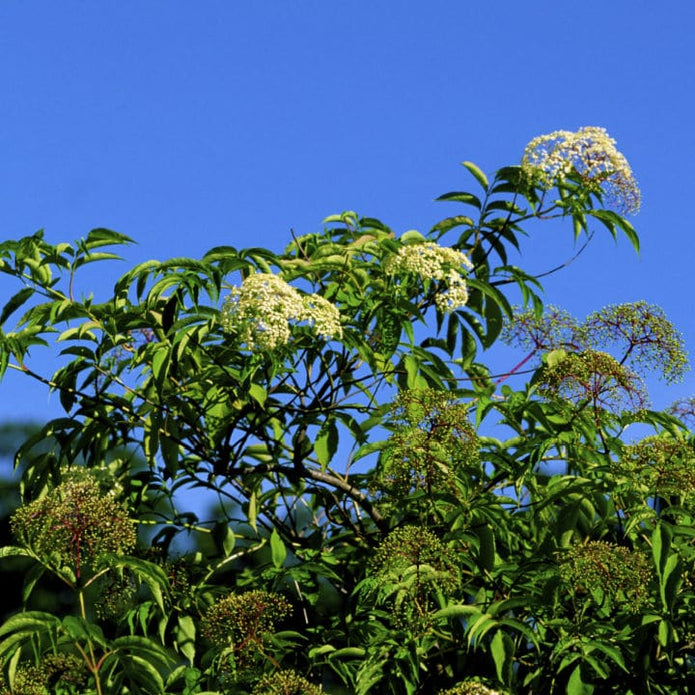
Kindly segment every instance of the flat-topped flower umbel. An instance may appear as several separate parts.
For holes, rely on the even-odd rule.
[[[291,333],[291,322],[305,322],[311,326],[315,334],[323,338],[342,337],[339,310],[327,300],[316,294],[303,294],[283,280],[280,276],[269,273],[256,273],[245,278],[241,286],[233,288],[223,307],[222,324],[225,331],[237,334],[240,340],[249,349],[271,350],[290,341]]]
[[[526,147],[522,160],[522,168],[532,180],[542,188],[549,189],[565,180],[572,172],[576,172],[586,183],[593,184],[607,195],[608,202],[625,213],[635,213],[639,210],[641,199],[640,191],[627,159],[616,147],[616,142],[603,127],[583,127],[576,132],[560,130],[534,138]]]

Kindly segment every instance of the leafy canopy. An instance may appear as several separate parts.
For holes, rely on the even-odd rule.
[[[559,309],[543,307],[540,280],[513,263],[527,235],[543,223],[590,241],[597,226],[638,246],[638,236],[622,212],[636,212],[640,194],[626,160],[602,128],[586,128],[574,134],[563,131],[532,140],[520,166],[503,167],[491,180],[473,163],[463,162],[475,189],[440,196],[456,210],[426,233],[396,234],[379,220],[348,212],[326,218],[322,231],[291,238],[284,252],[216,246],[201,257],[142,262],[122,275],[106,298],[80,295],[81,267],[117,258],[114,249],[132,242],[122,234],[98,228],[76,243],[50,244],[41,233],[0,244],[0,271],[17,284],[0,313],[0,374],[13,369],[57,392],[64,414],[41,426],[18,450],[23,505],[12,516],[13,539],[0,552],[7,570],[23,574],[22,598],[0,627],[4,693],[279,693],[685,693],[695,670],[693,511],[695,450],[682,418],[649,410],[641,374],[655,367],[670,382],[681,377],[687,364],[682,340],[660,309],[642,302],[606,307],[580,322]],[[491,375],[483,353],[502,338],[528,353],[504,375]],[[47,374],[34,364],[34,354],[42,347],[54,350],[59,368]],[[625,430],[636,423],[650,433],[642,442],[630,441]]]

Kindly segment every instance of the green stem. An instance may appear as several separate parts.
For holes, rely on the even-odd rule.
[[[97,663],[91,638],[87,638],[88,655],[81,649],[79,644],[76,645],[78,649],[82,654],[88,668],[94,676],[97,695],[102,695],[102,690],[99,673],[101,662]],[[78,591],[79,602],[80,606],[80,612],[82,619],[86,621],[86,610],[83,590],[81,587]]]

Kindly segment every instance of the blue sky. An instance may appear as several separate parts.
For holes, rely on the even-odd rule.
[[[0,227],[3,238],[16,238],[44,227],[49,241],[74,240],[95,226],[111,227],[139,241],[126,252],[128,263],[180,255],[198,256],[217,245],[284,247],[293,228],[299,234],[319,230],[323,217],[346,209],[381,218],[398,233],[413,228],[425,231],[453,209],[432,200],[445,191],[475,186],[458,162],[469,158],[487,171],[518,162],[526,142],[541,133],[590,125],[605,126],[629,160],[643,190],[643,210],[633,221],[642,236],[642,255],[601,233],[569,271],[546,279],[547,299],[581,316],[608,303],[644,299],[662,306],[694,349],[695,337],[692,312],[693,232],[689,216],[695,143],[692,126],[695,62],[692,50],[695,3],[684,0],[658,4],[644,0],[561,2],[372,1],[310,0],[255,2],[162,0],[106,2],[95,0],[4,0],[0,5]],[[551,226],[530,237],[519,264],[533,272],[545,271],[570,257],[575,249],[569,230]],[[0,417],[32,415],[40,419],[53,412],[44,392],[11,375],[0,387]],[[655,406],[664,407],[677,397],[695,394],[695,376],[678,386],[653,388]],[[128,268],[123,264],[91,278],[84,292],[107,293],[112,279]],[[494,358],[511,368],[515,360],[502,354]]]

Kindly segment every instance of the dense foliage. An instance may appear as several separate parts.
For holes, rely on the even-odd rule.
[[[23,573],[22,599],[0,627],[3,693],[291,694],[684,693],[695,676],[695,509],[695,451],[685,422],[692,410],[686,402],[672,414],[649,411],[642,376],[650,369],[672,382],[687,368],[682,341],[661,310],[642,302],[607,307],[580,321],[540,300],[540,282],[509,260],[538,225],[566,226],[570,236],[590,238],[596,227],[639,243],[625,216],[639,207],[639,191],[628,165],[604,130],[587,127],[574,134],[563,131],[532,140],[520,166],[502,168],[490,182],[474,164],[464,163],[476,190],[440,196],[458,209],[424,235],[412,230],[398,236],[382,222],[349,212],[327,218],[322,232],[292,238],[284,252],[217,246],[202,257],[143,262],[121,277],[104,300],[78,294],[82,266],[115,258],[114,247],[131,239],[101,228],[75,243],[49,244],[41,233],[0,244],[0,270],[19,285],[0,313],[0,370],[15,369],[57,393],[65,415],[47,423],[18,449],[23,503],[10,519],[14,542],[0,550],[4,570]],[[482,355],[500,339],[525,349],[520,364],[493,376]],[[59,368],[47,375],[32,361],[42,345],[56,349]]]

